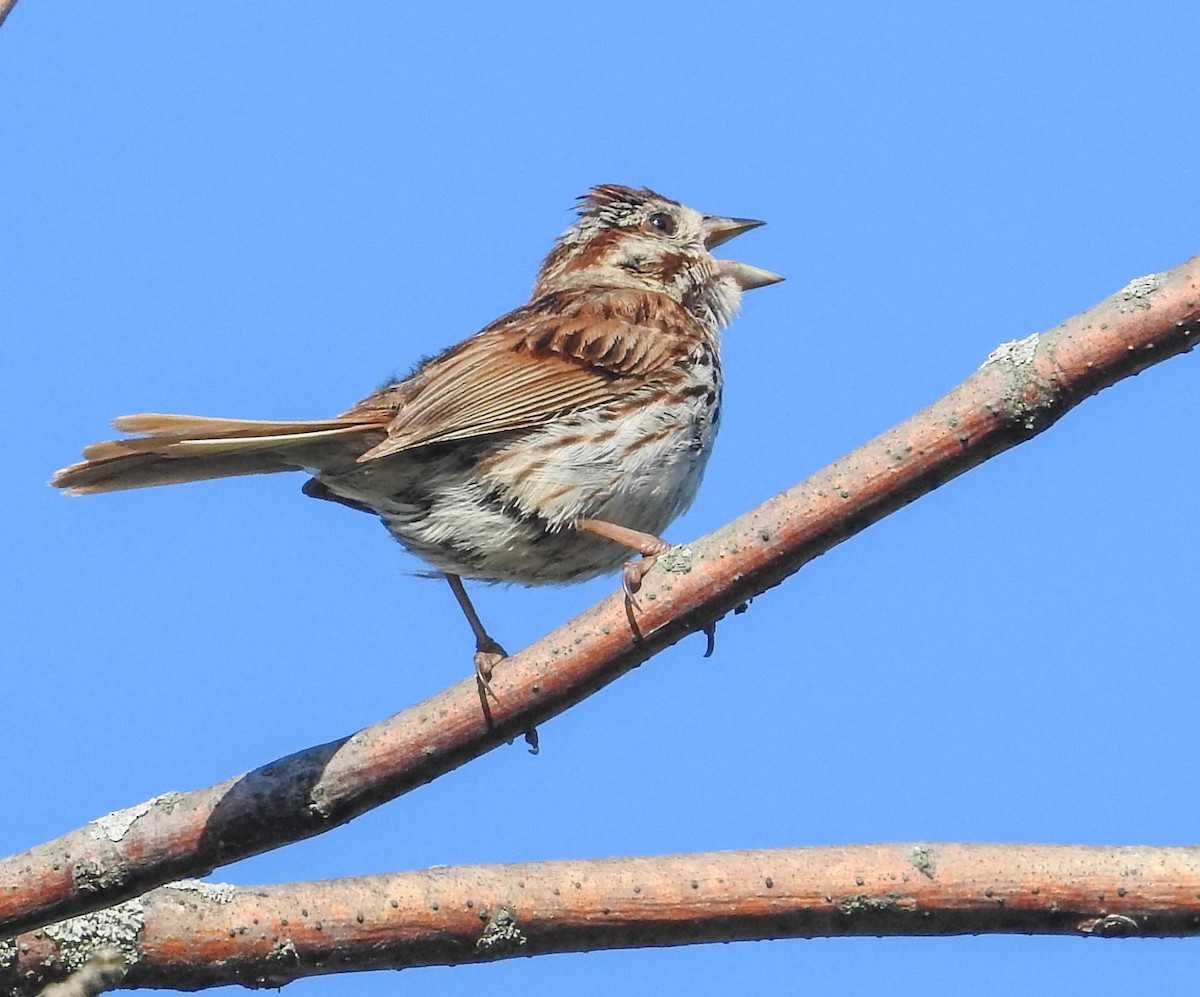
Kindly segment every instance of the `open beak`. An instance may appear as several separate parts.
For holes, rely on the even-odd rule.
[[[703,225],[705,233],[704,244],[707,249],[711,250],[741,234],[765,224],[763,221],[739,218],[730,218],[715,216],[704,216]]]
[[[777,283],[786,280],[783,276],[752,265],[730,260],[718,260],[717,265],[721,274],[732,279],[744,291]]]
[[[705,247],[710,250],[742,234],[765,224],[763,221],[752,219],[705,216],[703,222]],[[780,282],[784,277],[761,268],[731,260],[718,260],[718,266],[721,274],[732,279],[743,291]]]

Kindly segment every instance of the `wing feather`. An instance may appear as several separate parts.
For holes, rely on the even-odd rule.
[[[425,445],[537,426],[564,414],[602,405],[627,391],[631,381],[645,380],[667,371],[675,357],[695,339],[696,322],[677,302],[663,294],[616,289],[603,294],[590,290],[552,293],[513,313],[421,367],[414,375],[371,396],[340,418],[355,419],[386,406],[393,414],[384,441],[364,453],[359,461],[375,459]]]

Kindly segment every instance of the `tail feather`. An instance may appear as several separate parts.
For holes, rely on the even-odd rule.
[[[359,425],[349,425],[338,428],[255,437],[220,437],[209,439],[183,439],[172,444],[167,448],[169,456],[191,456],[202,457],[209,454],[248,453],[279,448],[294,449],[302,444],[346,436],[361,435],[365,429],[378,428]]]
[[[94,444],[84,449],[85,460],[56,472],[50,483],[72,494],[89,494],[251,474],[324,469],[329,462],[353,467],[357,456],[381,440],[385,431],[379,422],[336,420],[301,422],[254,421],[157,414],[123,416],[113,422],[118,430],[147,434],[143,436]]]
[[[247,420],[159,413],[143,413],[118,417],[111,423],[118,431],[152,436],[175,435],[190,437],[202,437],[224,435],[246,436],[253,435],[280,435],[324,429],[334,429],[353,425],[362,426],[362,422],[339,419],[296,421]]]
[[[87,461],[75,464],[56,472],[50,483],[71,495],[86,495],[242,475],[270,473],[299,469],[299,465],[290,466],[246,455],[202,458],[172,458],[153,453],[136,453],[100,461]]]

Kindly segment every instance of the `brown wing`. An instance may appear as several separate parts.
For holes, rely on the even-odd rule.
[[[393,412],[386,439],[362,455],[361,462],[420,446],[535,426],[567,413],[601,405],[628,389],[630,379],[642,379],[669,368],[675,356],[694,339],[695,322],[682,307],[665,295],[616,289],[606,292],[589,290],[553,293],[514,312],[432,360],[407,379],[373,394],[340,418],[356,421],[385,408]]]

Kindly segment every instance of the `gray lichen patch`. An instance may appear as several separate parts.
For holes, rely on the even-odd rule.
[[[1027,366],[1033,363],[1040,340],[1040,334],[1035,333],[1023,339],[1006,342],[999,345],[989,354],[982,366],[999,363],[1005,363],[1018,368]]]
[[[1037,430],[1048,403],[1053,400],[1053,383],[1038,377],[1035,363],[1042,340],[1041,334],[1034,334],[1024,339],[1005,343],[994,349],[983,365],[997,367],[1003,380],[1001,389],[1002,407],[1012,423],[1032,432]]]
[[[1157,274],[1152,273],[1145,276],[1134,279],[1117,293],[1117,307],[1119,312],[1128,313],[1139,310],[1148,310],[1151,306],[1150,297],[1163,286],[1163,282]]]
[[[267,955],[267,960],[297,966],[300,962],[300,956],[297,948],[293,940],[289,938],[280,938],[273,946],[271,950]]]
[[[117,870],[108,868],[104,864],[85,855],[76,860],[72,868],[72,877],[76,889],[83,893],[89,893],[94,892],[118,885],[121,880],[121,873]]]
[[[936,849],[927,845],[914,845],[907,852],[907,859],[917,870],[930,879],[934,879],[936,875],[937,855]]]
[[[121,952],[127,965],[138,962],[138,937],[144,925],[144,906],[140,900],[133,899],[111,907],[48,925],[41,930],[58,944],[60,961],[68,972],[73,972],[85,963],[98,948],[113,947]]]
[[[672,573],[680,574],[690,572],[695,557],[692,549],[689,545],[679,545],[671,548],[658,556],[657,564],[665,570]]]
[[[480,938],[476,942],[476,951],[491,956],[499,956],[515,953],[527,944],[527,940],[511,913],[506,908],[500,908],[492,917]]]
[[[839,910],[844,914],[848,915],[870,911],[888,911],[900,908],[899,897],[896,893],[890,893],[883,896],[875,896],[864,893],[846,895],[840,898],[837,905]]]
[[[232,902],[237,893],[237,887],[232,884],[224,883],[212,883],[197,879],[185,879],[164,884],[162,889],[170,889],[194,893],[202,899],[216,903],[225,904]]]
[[[1126,915],[1113,913],[1100,917],[1085,920],[1079,924],[1077,930],[1084,934],[1090,934],[1105,937],[1115,937],[1141,934],[1141,930],[1136,920]]]
[[[175,792],[168,792],[132,807],[112,812],[87,824],[89,836],[97,840],[107,840],[114,843],[120,842],[136,821],[160,805],[171,806],[181,798],[182,794]]]

